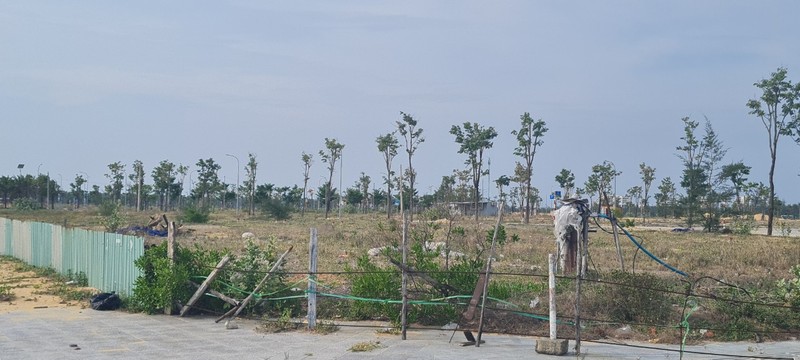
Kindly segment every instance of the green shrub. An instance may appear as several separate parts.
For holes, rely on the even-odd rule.
[[[107,201],[102,203],[99,207],[99,214],[101,217],[101,223],[105,228],[106,232],[114,232],[118,230],[124,222],[124,217],[120,214],[121,205],[119,202],[113,201]]]
[[[34,199],[30,198],[21,198],[14,200],[13,205],[14,209],[21,211],[28,211],[41,209],[41,204]]]
[[[197,246],[193,249],[178,247],[175,252],[175,264],[171,263],[167,257],[167,245],[166,241],[159,245],[147,249],[144,255],[134,262],[135,266],[141,270],[141,276],[134,281],[133,294],[127,303],[131,310],[149,313],[154,313],[165,308],[175,301],[186,302],[196,289],[188,282],[198,276],[204,277],[221,257],[219,253],[201,249]],[[198,306],[212,310],[222,310],[222,301],[202,297]]]
[[[776,284],[778,298],[782,300],[787,305],[795,308],[796,311],[800,312],[800,265],[796,265],[791,268],[791,272],[794,277],[793,279],[779,279]]]
[[[261,207],[264,214],[276,220],[286,220],[291,218],[291,214],[293,210],[292,207],[277,199],[271,198],[266,198],[262,203]]]
[[[226,272],[228,282],[231,287],[230,291],[236,293],[236,297],[243,298],[250,294],[257,286],[277,260],[274,238],[270,238],[269,242],[264,247],[260,247],[256,242],[249,241],[242,254],[234,257],[228,268],[236,270]],[[301,309],[300,299],[268,300],[272,298],[279,298],[298,295],[303,293],[287,288],[285,272],[279,268],[267,280],[258,295],[259,300],[249,307],[246,311],[274,316],[282,315],[288,311],[289,316],[298,315]]]
[[[208,223],[210,216],[210,208],[206,206],[198,207],[194,205],[187,205],[183,210],[182,218],[184,222],[191,223]]]
[[[658,289],[667,289],[668,285],[665,281],[653,275],[647,274],[636,274],[614,270],[604,280],[610,283],[587,283],[587,295],[584,301],[587,309],[594,314],[603,314],[602,317],[614,322],[627,323],[664,324],[669,320],[673,303],[671,295]]]
[[[363,255],[357,259],[356,267],[352,270],[349,266],[345,266],[351,285],[350,294],[355,297],[370,299],[377,299],[396,300],[401,298],[401,276],[399,271],[395,269],[383,269],[372,263],[368,255]],[[355,300],[349,308],[349,317],[356,320],[371,319],[387,319],[397,322],[399,319],[400,305],[380,302],[362,301]]]
[[[186,283],[189,279],[189,273],[187,268],[179,262],[172,265],[166,255],[166,241],[160,245],[148,249],[143,256],[135,261],[135,265],[142,271],[142,275],[135,280],[133,294],[129,301],[129,306],[132,310],[145,312],[151,314],[172,305],[174,301],[190,296],[190,290]]]
[[[624,228],[631,228],[635,227],[635,219],[631,218],[625,218],[620,220],[622,220],[622,222],[620,225]]]
[[[741,235],[751,235],[752,230],[756,228],[756,224],[755,221],[748,219],[737,219],[732,222],[731,229],[734,234]]]

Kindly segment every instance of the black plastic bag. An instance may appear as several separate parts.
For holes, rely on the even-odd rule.
[[[101,293],[92,297],[90,300],[90,302],[92,309],[105,311],[106,310],[114,310],[118,309],[121,305],[121,300],[118,295],[113,292],[109,293]]]

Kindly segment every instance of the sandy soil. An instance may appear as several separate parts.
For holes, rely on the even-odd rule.
[[[49,287],[53,285],[51,280],[40,276],[31,271],[23,272],[15,270],[17,266],[16,263],[0,258],[0,287],[10,287],[11,299],[0,298],[0,314],[5,314],[14,311],[34,311],[38,309],[53,308],[71,308],[77,311],[88,307],[88,302],[70,301],[65,301],[57,296],[47,294]]]

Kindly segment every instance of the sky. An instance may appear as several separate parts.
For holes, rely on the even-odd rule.
[[[212,158],[223,167],[218,175],[228,183],[236,183],[238,156],[241,179],[249,152],[258,156],[258,184],[303,185],[302,152],[313,154],[310,187],[321,186],[328,173],[318,154],[330,137],[344,144],[342,171],[343,187],[351,187],[364,172],[380,188],[385,169],[374,139],[395,129],[402,110],[416,118],[425,138],[413,158],[420,194],[434,192],[443,177],[466,167],[449,128],[469,121],[496,128],[498,136],[485,156],[491,159],[491,178],[514,173],[516,139],[510,132],[518,128],[524,111],[546,122],[548,129],[534,161],[533,184],[545,195],[558,188],[554,178],[564,167],[575,174],[577,186],[582,187],[594,165],[610,160],[621,173],[616,182],[618,194],[642,182],[638,165],[643,162],[656,169],[651,195],[665,176],[678,185],[683,166],[676,147],[682,146],[683,116],[702,123],[708,118],[728,152],[723,164],[742,161],[753,168],[748,181],[768,183],[769,157],[767,134],[760,120],[748,114],[747,101],[760,95],[753,84],[785,66],[793,83],[800,82],[800,46],[795,25],[800,3],[793,1],[427,1],[133,1],[0,1],[0,175],[19,175],[18,164],[25,164],[22,174],[48,173],[65,187],[83,172],[91,185],[107,185],[108,164],[121,161],[130,173],[134,159],[143,161],[147,175],[162,159],[189,166],[196,179],[197,160]],[[800,202],[800,146],[785,136],[779,142],[775,179],[777,196],[791,203]],[[393,165],[408,168],[403,150]]]

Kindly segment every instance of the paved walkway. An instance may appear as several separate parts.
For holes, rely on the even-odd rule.
[[[409,331],[407,341],[401,341],[399,335],[379,335],[374,328],[342,327],[339,331],[328,335],[319,335],[301,331],[275,334],[264,334],[253,331],[257,322],[244,320],[237,321],[238,329],[226,330],[224,323],[217,324],[209,317],[146,316],[141,314],[53,308],[0,314],[0,360],[23,359],[289,359],[356,359],[379,358],[383,360],[406,359],[555,359],[555,357],[534,353],[536,338],[486,334],[484,338],[487,342],[480,347],[463,347],[456,343],[464,338],[458,333],[452,342],[448,342],[453,331]],[[726,359],[767,357],[800,359],[800,341],[758,344],[746,343],[732,343],[691,346],[687,350],[737,355],[741,357],[689,354],[684,355],[684,359]],[[581,359],[679,359],[677,352],[583,342]],[[348,351],[355,343],[378,341],[382,347],[369,352],[357,353]],[[665,347],[660,345],[633,343],[633,345]],[[566,358],[573,358],[576,354],[570,353]]]

